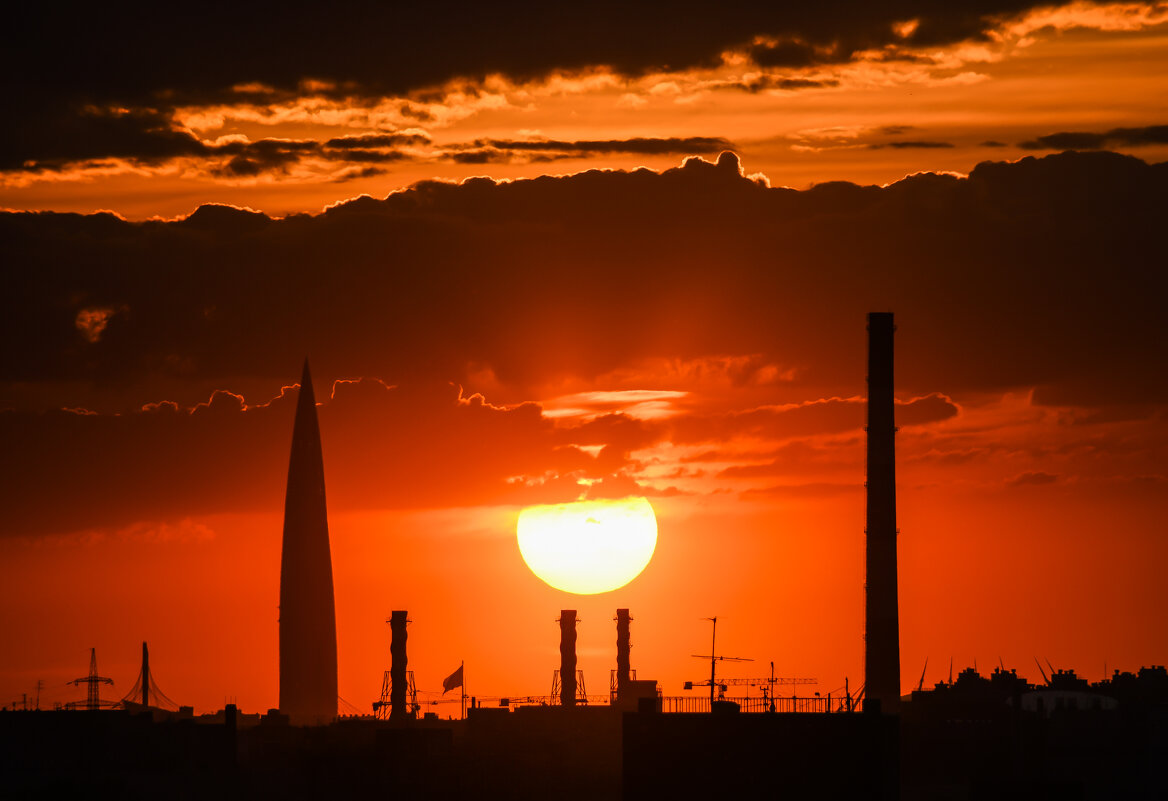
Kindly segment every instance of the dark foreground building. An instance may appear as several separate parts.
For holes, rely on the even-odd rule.
[[[1037,687],[1006,671],[984,679],[972,671],[903,703],[899,716],[873,712],[745,713],[726,706],[713,714],[660,712],[649,698],[633,713],[606,706],[536,706],[470,709],[466,721],[341,719],[327,726],[294,726],[274,711],[262,717],[238,715],[232,707],[218,717],[155,719],[122,711],[0,711],[0,798],[332,799],[383,798],[488,800],[629,801],[736,799],[903,799],[1140,801],[1168,798],[1168,672],[1154,667],[1086,687],[1064,673]]]

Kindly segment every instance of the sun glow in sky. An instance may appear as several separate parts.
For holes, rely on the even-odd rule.
[[[297,376],[307,354],[316,377],[334,560],[341,696],[366,708],[388,664],[386,616],[410,610],[410,662],[424,699],[461,662],[481,695],[545,693],[558,658],[555,618],[564,605],[580,610],[580,669],[604,677],[613,665],[613,610],[633,610],[634,669],[676,694],[718,615],[719,648],[818,679],[825,692],[863,675],[865,312],[895,312],[903,686],[916,685],[923,665],[1005,663],[1025,674],[1035,655],[1097,679],[1104,668],[1168,663],[1168,586],[1158,571],[1168,560],[1168,332],[1162,322],[1168,146],[1168,3],[999,0],[721,4],[715,16],[652,4],[509,4],[510,17],[485,4],[453,2],[442,16],[421,5],[337,2],[305,15],[265,1],[234,6],[229,27],[217,15],[92,5],[63,21],[53,5],[20,3],[0,63],[8,124],[0,136],[0,544],[1,706],[46,682],[46,704],[67,700],[93,646],[116,689],[131,687],[143,639],[166,694],[205,712],[234,697],[247,712],[275,706],[279,542]],[[564,551],[518,553],[517,537],[568,539],[582,490],[603,530],[613,509],[645,524],[608,585],[563,591]]]
[[[566,504],[527,507],[520,513],[517,525],[518,545],[524,560],[534,573],[551,586],[569,593],[582,594],[606,593],[623,586],[637,577],[650,562],[657,542],[657,524],[651,504],[644,497],[613,500],[582,501]]]

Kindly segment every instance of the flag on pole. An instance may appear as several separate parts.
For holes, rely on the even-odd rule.
[[[443,680],[443,694],[457,687],[462,687],[464,682],[463,673],[463,667],[461,664],[460,667],[450,675]]]

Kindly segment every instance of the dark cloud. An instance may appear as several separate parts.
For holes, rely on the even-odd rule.
[[[189,132],[177,128],[168,114],[152,109],[108,109],[86,106],[75,110],[54,109],[42,120],[33,119],[24,124],[0,126],[0,171],[59,169],[72,162],[112,158],[123,158],[146,164],[153,164],[179,157],[206,155],[208,148]]]
[[[979,144],[980,147],[998,148],[1009,146],[1007,144],[999,141],[993,140],[988,140],[980,143]]]
[[[454,151],[449,154],[450,161],[461,164],[480,164],[504,162],[509,162],[512,158],[511,154],[491,149],[478,149],[476,150]]]
[[[809,89],[832,88],[839,86],[840,82],[835,79],[818,79],[783,77],[766,74],[759,74],[740,81],[726,81],[715,84],[712,88],[722,90],[729,89],[745,91],[753,93],[773,89],[792,91]]]
[[[763,67],[779,67],[798,68],[842,60],[848,54],[839,55],[832,47],[822,47],[818,48],[811,44],[796,40],[789,40],[772,44],[756,45],[749,49],[749,53],[754,62]]]
[[[420,153],[395,148],[432,145],[430,136],[419,132],[387,133],[346,136],[323,141],[272,138],[207,144],[186,133],[155,127],[129,136],[115,145],[108,139],[112,154],[138,164],[156,164],[168,159],[197,156],[207,161],[211,174],[222,177],[250,177],[262,174],[283,174],[307,157],[354,164],[386,164],[411,160],[448,159],[456,163],[473,164],[548,161],[617,154],[710,154],[734,148],[734,142],[718,137],[635,138],[616,140],[515,140],[481,139],[471,143],[454,143]],[[56,170],[97,158],[99,144],[89,143],[88,149],[52,163],[30,163],[22,169]],[[361,170],[351,170],[347,175],[357,174]]]
[[[931,394],[925,397],[902,403],[898,401],[895,411],[896,421],[900,427],[925,425],[949,419],[956,416],[959,410],[950,398],[937,394]]]
[[[6,11],[6,30],[12,34],[0,52],[0,84],[8,116],[21,124],[0,126],[0,164],[10,169],[26,163],[84,159],[88,141],[96,157],[115,156],[117,147],[99,147],[106,127],[128,127],[149,134],[161,120],[164,136],[148,136],[150,146],[166,150],[193,146],[165,124],[176,106],[242,101],[265,102],[304,93],[361,99],[421,92],[456,78],[478,79],[498,72],[519,79],[538,78],[556,70],[577,70],[605,66],[627,75],[713,64],[728,50],[749,51],[761,65],[794,66],[845,60],[862,50],[892,46],[931,46],[985,38],[1001,17],[1052,4],[1035,0],[971,0],[941,4],[924,0],[872,3],[859,0],[828,0],[813,4],[727,2],[713,15],[705,3],[631,4],[609,0],[591,4],[585,15],[572,5],[519,0],[497,4],[454,2],[437,15],[426,5],[341,0],[322,13],[318,8],[263,0],[244,4],[213,1],[194,8],[134,1],[71,7],[66,15],[53,5],[24,2]],[[148,120],[94,120],[87,109],[125,109]],[[895,33],[893,24],[916,18],[920,24],[906,40]],[[427,113],[407,104],[424,121]]]
[[[1006,486],[1012,487],[1027,486],[1046,485],[1058,482],[1059,476],[1041,471],[1028,471],[1020,474],[1006,481]]]
[[[216,155],[232,155],[223,167],[212,171],[229,176],[252,176],[267,172],[283,172],[296,163],[305,155],[319,153],[321,146],[314,140],[305,140],[262,139],[252,142],[233,142],[215,148],[211,151]]]
[[[877,309],[897,313],[898,424],[917,452],[981,459],[951,420],[963,395],[1033,390],[1033,403],[1080,407],[1068,419],[1164,419],[1168,341],[1160,310],[1168,279],[1159,268],[1167,167],[1112,153],[1076,153],[979,164],[967,178],[923,174],[880,188],[837,183],[797,192],[746,178],[736,156],[723,152],[715,164],[695,158],[672,170],[600,171],[516,181],[425,182],[381,200],[366,197],[311,215],[281,219],[227,206],[204,206],[185,220],[128,222],[110,214],[0,213],[7,282],[0,303],[0,466],[0,532],[46,532],[280,506],[292,399],[247,408],[239,394],[244,379],[274,392],[309,354],[317,376],[378,376],[385,381],[341,382],[321,410],[331,499],[337,509],[564,500],[590,482],[596,492],[650,491],[634,481],[645,449],[664,442],[722,455],[733,440],[758,449],[752,461],[721,478],[786,479],[761,493],[788,497],[861,490],[851,479],[864,421],[864,313]],[[742,381],[763,365],[780,365],[792,375],[763,387],[766,399],[745,409],[702,400],[726,390],[703,378],[672,416],[648,421],[613,412],[589,420],[549,419],[534,405],[495,406],[450,384],[491,372],[489,400],[529,398],[536,389],[618,373],[646,363],[722,357],[745,353]],[[1032,470],[1008,480],[1015,486],[1062,481],[1055,474]],[[45,410],[33,397],[49,397],[75,411]],[[286,142],[269,152],[299,152]]]
[[[684,442],[687,436],[674,421],[643,421],[618,412],[584,420],[552,420],[533,402],[500,408],[447,382],[420,381],[391,386],[374,379],[335,381],[330,392],[317,388],[330,505],[334,510],[443,507],[506,503],[523,504],[572,501],[586,491],[589,497],[676,494],[676,489],[639,483],[630,473],[640,467],[631,454],[663,441]],[[125,527],[139,522],[280,508],[296,389],[288,386],[271,402],[250,406],[242,396],[221,389],[189,410],[172,401],[149,402],[133,412],[116,415],[94,413],[84,409],[0,412],[0,434],[7,446],[0,455],[0,475],[6,476],[0,513],[0,532],[24,535]],[[859,434],[864,404],[853,400],[721,417],[716,425],[698,420],[707,437],[757,436],[761,432],[810,435],[847,426]],[[811,470],[857,471],[860,437],[834,442],[792,441],[767,454],[770,463],[726,469],[719,475],[730,478],[807,474]],[[899,420],[939,399],[927,398],[900,404]],[[939,418],[937,410],[914,416]],[[783,416],[780,424],[761,418]]]
[[[370,164],[387,163],[415,160],[416,156],[405,152],[392,150],[373,150],[352,148],[339,151],[323,151],[322,155],[328,160]]]
[[[40,413],[0,412],[0,435],[7,445],[0,454],[0,474],[6,476],[0,530],[8,534],[35,534],[127,526],[140,521],[280,508],[296,392],[293,387],[270,403],[249,408],[242,397],[221,390],[189,411],[167,401],[148,404],[140,411],[116,416],[60,411]],[[621,434],[629,423],[601,424],[612,436],[611,444],[593,457],[568,441],[597,441],[596,425],[576,436],[571,426],[554,426],[533,403],[507,408],[493,407],[480,396],[465,397],[450,384],[424,382],[391,388],[377,380],[337,381],[332,395],[317,388],[330,506],[335,509],[443,507],[489,503],[532,503],[572,501],[586,489],[578,480],[587,478],[593,498],[644,492],[625,472],[629,462],[618,453],[644,438]]]
[[[835,497],[854,494],[858,496],[863,490],[863,484],[857,480],[852,482],[815,482],[780,484],[773,485],[763,488],[745,490],[742,495],[766,498],[799,499]]]
[[[902,140],[882,143],[873,143],[868,145],[869,149],[882,149],[886,148],[899,149],[926,149],[949,148],[955,147],[952,143],[940,141],[916,140]]]
[[[825,472],[840,472],[856,475],[862,474],[864,461],[862,440],[822,443],[804,440],[797,440],[785,444],[766,456],[769,461],[737,465],[723,469],[718,475],[723,478],[771,478],[783,476],[805,477],[809,475],[821,475]]]
[[[967,179],[924,173],[883,188],[836,183],[797,192],[748,179],[732,153],[713,164],[696,158],[673,170],[601,171],[517,181],[424,182],[380,200],[365,198],[283,221],[225,207],[202,209],[185,222],[127,222],[110,215],[0,214],[7,278],[0,300],[0,405],[14,406],[51,381],[71,388],[64,405],[85,405],[89,390],[167,381],[205,394],[235,375],[286,379],[287,365],[310,353],[325,375],[376,375],[393,382],[410,378],[457,380],[486,365],[504,387],[543,386],[561,376],[597,376],[650,359],[690,359],[748,353],[792,371],[794,378],[774,385],[774,403],[862,394],[864,312],[894,309],[900,322],[898,379],[905,394],[1035,388],[1035,402],[1090,407],[1163,401],[1168,376],[1148,366],[1168,361],[1168,344],[1159,307],[1168,280],[1159,265],[1166,167],[1106,152],[978,164]],[[118,309],[94,343],[77,328],[78,314],[87,309]]]
[[[385,169],[374,167],[368,167],[364,168],[352,168],[344,170],[333,177],[333,182],[340,183],[378,176],[386,173]]]
[[[175,158],[196,157],[207,161],[211,174],[230,177],[253,176],[265,173],[283,173],[306,157],[314,157],[334,162],[371,163],[387,163],[416,158],[409,153],[391,148],[429,143],[429,136],[417,133],[362,135],[336,138],[325,141],[270,138],[248,141],[239,140],[208,144],[186,132],[173,129],[155,114],[143,115],[129,113],[118,116],[103,136],[85,137],[81,148],[65,153],[64,149],[59,150],[56,160],[27,162],[20,167],[26,171],[59,171],[78,164],[91,164],[104,158],[119,158],[138,165],[155,165]]]
[[[1168,124],[1133,128],[1116,128],[1104,133],[1082,132],[1061,132],[1038,137],[1032,140],[1022,142],[1017,146],[1029,150],[1096,150],[1112,147],[1135,147],[1168,144]]]
[[[376,147],[383,148],[391,147],[429,144],[430,138],[428,134],[414,131],[410,132],[399,132],[343,136],[331,139],[325,142],[326,147],[340,150],[349,149],[358,149],[365,150]]]
[[[687,444],[714,443],[740,437],[750,437],[768,441],[783,440],[792,438],[831,435],[861,430],[867,408],[861,397],[825,399],[786,406],[766,407],[752,410],[713,414],[696,413],[679,418],[669,425],[668,439],[675,443]],[[949,398],[934,394],[904,402],[897,401],[896,418],[900,426],[924,425],[944,420],[957,415],[957,408]]]
[[[686,138],[635,138],[619,140],[582,140],[572,141],[550,140],[480,140],[476,145],[486,144],[495,149],[515,151],[558,151],[581,155],[626,153],[645,154],[675,154],[680,153],[707,154],[734,149],[733,143],[725,139],[716,137],[690,137]]]
[[[685,138],[635,138],[620,140],[515,140],[481,139],[472,143],[447,145],[443,155],[458,164],[508,163],[514,161],[546,161],[581,158],[597,155],[628,154],[658,155],[673,154],[708,154],[733,149],[735,145],[727,139],[716,137],[689,137]]]

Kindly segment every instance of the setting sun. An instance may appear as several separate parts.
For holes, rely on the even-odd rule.
[[[611,591],[628,583],[642,572],[652,557],[657,542],[657,523],[652,507],[644,497],[633,497],[620,500],[579,501],[574,503],[528,507],[521,512],[517,524],[518,545],[523,558],[533,573],[552,587],[575,594],[593,594]]]

